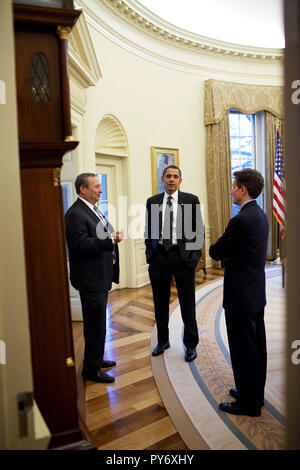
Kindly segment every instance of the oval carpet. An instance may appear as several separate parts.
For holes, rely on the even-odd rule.
[[[182,341],[183,328],[178,300],[172,305],[173,309],[170,319],[170,339],[171,347],[161,356],[151,359],[154,377],[163,402],[178,431],[189,449],[237,450],[258,449],[266,450],[285,449],[285,443],[284,366],[285,338],[285,291],[282,287],[281,267],[266,268],[267,286],[267,304],[265,315],[268,355],[268,368],[265,401],[261,417],[235,416],[221,412],[218,408],[219,402],[232,400],[228,393],[229,389],[234,387],[234,383],[228,346],[224,314],[222,306],[223,279],[219,279],[206,284],[196,291],[197,319],[199,331],[199,343],[197,347],[198,358],[189,364],[184,361],[184,347]],[[152,332],[151,347],[156,346],[156,328]]]

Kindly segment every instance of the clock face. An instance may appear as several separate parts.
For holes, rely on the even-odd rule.
[[[36,6],[40,6],[56,8],[64,8],[65,6],[65,1],[63,0],[14,0],[13,3],[23,4]]]

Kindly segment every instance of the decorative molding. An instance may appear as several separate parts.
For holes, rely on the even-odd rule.
[[[53,182],[54,186],[58,187],[59,185],[60,187],[60,182],[61,168],[53,168]]]
[[[71,29],[70,27],[64,26],[59,25],[58,27],[57,25],[57,33],[61,41],[62,40],[68,40],[69,32],[70,34]]]
[[[87,100],[85,92],[85,90],[79,83],[76,79],[74,75],[74,70],[71,72],[70,70],[70,76],[71,80],[70,80],[71,102],[71,109],[75,111],[80,115],[82,116],[86,113],[87,107]]]
[[[135,261],[136,271],[134,287],[139,288],[145,285],[149,284],[148,265],[146,261],[145,250],[145,243],[143,237],[138,239],[134,240],[134,247]]]
[[[95,151],[98,153],[103,153],[107,155],[112,155],[121,156],[125,157],[128,156],[128,147],[127,138],[123,128],[120,122],[114,116],[110,114],[106,114],[101,120],[97,128],[95,142]]]
[[[139,30],[159,40],[177,47],[187,49],[191,51],[204,53],[239,59],[247,59],[266,62],[283,61],[284,54],[282,49],[269,49],[232,44],[198,35],[187,31],[172,25],[153,13],[138,2],[134,0],[97,0],[98,4],[104,5],[114,14]],[[85,2],[80,0],[76,3],[84,4]]]
[[[70,76],[83,88],[87,88],[90,86],[95,86],[97,82],[102,76],[97,58],[90,35],[83,11],[68,37],[68,44],[70,71]]]

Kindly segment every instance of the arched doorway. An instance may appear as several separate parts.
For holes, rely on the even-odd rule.
[[[115,228],[124,230],[126,236],[127,228],[127,216],[129,204],[128,197],[129,194],[128,189],[128,142],[126,134],[122,125],[118,119],[111,114],[105,114],[100,121],[96,131],[95,142],[95,156],[96,172],[100,177],[103,190],[101,205],[103,211]],[[113,285],[113,288],[123,288],[131,285],[131,281],[133,269],[131,263],[130,248],[130,242],[127,238],[119,245],[120,261],[120,282],[118,286]]]

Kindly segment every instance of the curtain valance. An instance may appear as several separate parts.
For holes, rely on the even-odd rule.
[[[215,80],[209,79],[204,82],[205,88],[205,125],[214,124],[220,122],[225,112],[231,108],[238,108],[241,112],[251,114],[262,110],[266,110],[270,112],[278,118],[284,118],[284,87],[278,86],[270,86],[252,85]]]

